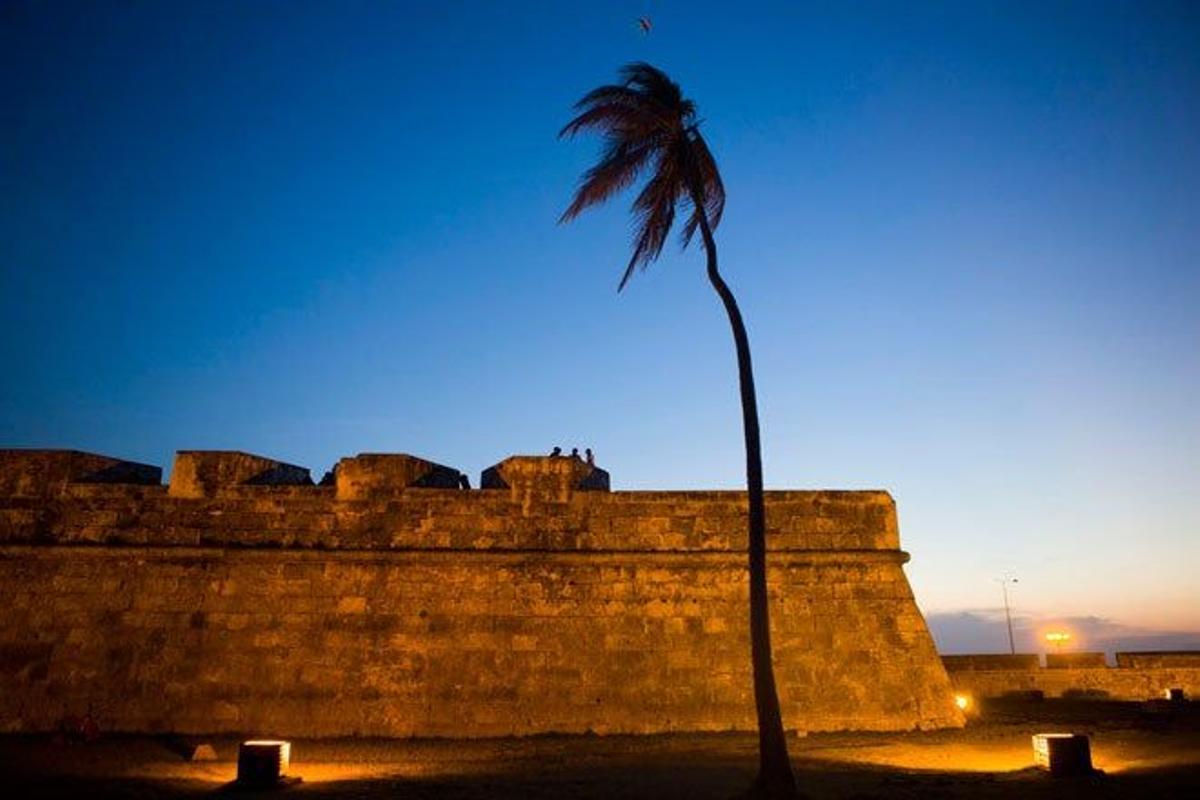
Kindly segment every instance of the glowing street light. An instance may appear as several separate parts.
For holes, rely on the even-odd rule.
[[[1061,650],[1072,638],[1070,633],[1065,631],[1051,631],[1044,634],[1044,638],[1051,646]]]

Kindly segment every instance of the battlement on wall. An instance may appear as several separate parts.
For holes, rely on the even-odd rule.
[[[52,497],[67,494],[78,485],[137,486],[161,486],[162,468],[103,455],[63,449],[0,449],[0,497]],[[170,496],[184,498],[216,497],[246,487],[314,486],[310,469],[242,451],[222,450],[178,450],[167,491]],[[457,469],[404,453],[364,453],[341,459],[319,485],[335,487],[338,500],[360,500],[391,495],[410,489],[469,489],[467,475]],[[609,491],[609,473],[574,456],[512,456],[483,471],[479,485],[485,489],[502,489],[525,501],[566,502],[575,491]]]
[[[10,476],[3,485],[20,489],[0,493],[0,543],[302,548],[323,549],[475,549],[611,551],[744,551],[746,493],[731,491],[608,492],[608,474],[570,457],[511,457],[485,472],[484,490],[461,490],[459,471],[405,454],[368,454],[340,460],[328,485],[314,485],[305,468],[235,451],[180,451],[169,487],[141,483],[39,482],[49,471],[33,472],[29,466],[47,463],[44,451],[0,451],[0,464]],[[899,551],[894,502],[885,491],[776,491],[767,493],[769,547],[776,551]]]
[[[0,449],[0,497],[51,497],[63,494],[71,487],[80,485],[125,486],[160,485],[162,470],[158,467],[75,450],[26,450]]]

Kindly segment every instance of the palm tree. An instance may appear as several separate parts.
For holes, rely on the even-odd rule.
[[[679,86],[660,70],[646,63],[633,63],[621,69],[622,83],[602,86],[584,95],[574,108],[580,113],[559,132],[565,138],[586,130],[599,131],[605,139],[601,160],[585,172],[575,195],[559,222],[569,221],[590,206],[599,204],[634,183],[643,172],[648,178],[632,207],[637,226],[632,255],[617,289],[622,290],[637,267],[645,268],[660,255],[680,203],[688,217],[680,230],[684,248],[699,230],[707,257],[707,275],[728,316],[736,348],[743,417],[749,509],[748,528],[751,652],[760,748],[760,769],[754,792],[767,797],[794,797],[796,789],[786,746],[772,664],[766,582],[765,515],[759,425],[750,350],[745,326],[735,297],[719,273],[713,231],[720,222],[725,202],[724,188],[714,159],[700,131],[694,102],[683,97]]]

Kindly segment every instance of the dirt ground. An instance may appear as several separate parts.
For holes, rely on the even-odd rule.
[[[825,734],[791,738],[789,743],[802,793],[809,798],[1073,798],[1200,798],[1200,705],[1049,701],[990,703],[964,730],[886,734]],[[300,784],[270,793],[303,798],[487,798],[491,800],[558,798],[731,798],[745,790],[754,776],[756,737],[746,734],[648,736],[592,736],[475,740],[293,740],[291,773],[303,778]],[[58,742],[50,737],[0,736],[0,790],[6,797],[167,798],[245,794],[234,784],[237,738],[194,737],[215,747],[218,761],[192,763],[181,757],[181,741],[169,738],[107,736],[90,744]],[[1083,779],[1054,779],[1032,768],[1032,732],[1069,731],[1091,734],[1094,766],[1102,772]]]

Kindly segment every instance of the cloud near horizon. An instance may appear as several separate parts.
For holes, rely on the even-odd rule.
[[[1018,652],[1045,652],[1050,648],[1044,637],[1047,631],[1065,631],[1071,633],[1071,640],[1062,649],[1073,651],[1102,651],[1109,654],[1120,651],[1176,650],[1200,650],[1200,632],[1164,630],[1125,624],[1101,617],[1037,617],[1029,615],[1013,615],[1013,640]],[[1008,653],[1008,638],[1003,609],[974,609],[926,613],[926,619],[940,654]]]

